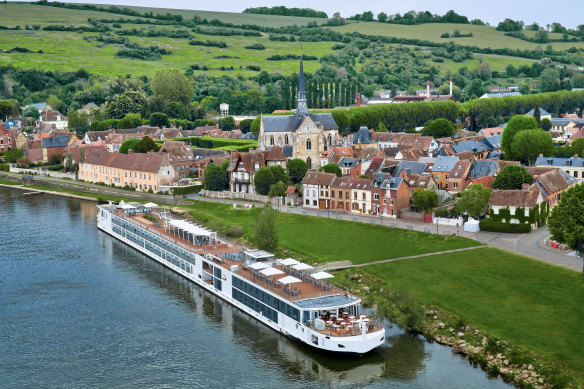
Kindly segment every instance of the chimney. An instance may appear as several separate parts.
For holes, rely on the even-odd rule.
[[[454,78],[450,77],[450,96],[454,95],[453,94],[453,79]]]
[[[428,79],[427,84],[427,91],[426,95],[428,99],[430,96],[430,82]]]
[[[235,159],[236,155],[237,155],[237,151],[235,150],[231,150],[231,159]]]
[[[530,184],[528,183],[523,183],[522,187],[522,191],[526,191],[529,190]]]
[[[360,107],[361,105],[360,93],[356,93],[356,107]]]

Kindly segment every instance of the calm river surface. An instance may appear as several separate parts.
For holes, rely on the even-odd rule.
[[[96,208],[94,203],[43,195],[21,196],[19,191],[0,188],[0,225],[3,231],[0,245],[0,387],[12,388],[31,387],[71,388],[100,387],[192,387],[219,388],[243,387],[314,388],[318,387],[421,388],[496,388],[509,387],[499,379],[489,379],[484,371],[474,368],[447,348],[392,329],[385,346],[361,358],[341,358],[318,353],[278,334],[151,260],[98,231],[95,224]]]

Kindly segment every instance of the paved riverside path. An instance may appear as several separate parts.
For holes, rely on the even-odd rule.
[[[351,266],[354,267],[362,267],[392,262],[409,259],[431,256],[450,253],[465,251],[472,250],[489,247],[488,245],[482,245],[480,246],[476,246],[464,248],[448,250],[428,253],[402,257],[388,259],[358,264]]]

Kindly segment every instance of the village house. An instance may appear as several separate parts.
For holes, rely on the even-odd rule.
[[[357,214],[367,214],[372,212],[371,197],[371,190],[372,180],[368,179],[360,178],[352,178],[347,184],[350,190],[351,206],[350,212]]]
[[[488,204],[489,208],[494,215],[500,215],[502,210],[509,210],[510,220],[505,221],[512,224],[519,224],[521,221],[517,212],[518,210],[523,212],[522,218],[529,218],[530,212],[534,212],[534,208],[540,208],[540,204],[547,200],[541,190],[535,185],[524,184],[522,190],[493,190]]]
[[[577,155],[569,158],[545,157],[541,155],[535,160],[535,167],[556,167],[564,171],[573,177],[578,179],[580,181],[584,179],[584,159],[583,159]]]
[[[340,211],[344,211],[349,212],[351,209],[351,205],[350,188],[348,185],[351,181],[353,177],[347,176],[340,177],[336,177],[331,184],[331,209]]]
[[[10,130],[6,130],[4,126],[0,126],[0,152],[4,152],[8,150],[13,149],[16,147],[16,143],[13,134]]]
[[[264,157],[267,167],[280,166],[284,169],[288,168],[287,167],[287,158],[284,154],[282,148],[278,146],[275,146],[269,150],[264,152],[265,157]]]
[[[68,121],[66,116],[57,111],[48,111],[45,113],[41,114],[36,125],[40,127],[40,124],[49,125],[54,125],[55,128],[59,130],[66,130],[68,127]]]
[[[25,147],[24,151],[25,157],[35,163],[48,163],[46,162],[56,163],[61,160],[61,156],[66,147],[70,144],[71,137],[67,135],[61,135],[59,136],[53,136],[33,141],[29,141]]]
[[[541,174],[534,178],[532,185],[536,185],[542,192],[548,202],[549,208],[550,211],[558,202],[561,198],[562,193],[577,182],[577,180],[561,169],[554,169],[554,170]]]
[[[433,190],[438,188],[436,182],[431,174],[425,174],[407,173],[406,171],[402,171],[399,175],[400,179],[401,177],[407,185],[410,195],[410,203],[414,192],[419,189],[426,190]]]
[[[499,166],[497,161],[491,160],[481,160],[479,161],[473,161],[466,178],[467,179],[466,186],[473,184],[480,184],[484,187],[491,188],[495,178],[495,174],[499,171]]]
[[[378,174],[371,185],[372,207],[372,213],[384,217],[388,217],[395,218],[400,217],[402,210],[410,208],[411,194],[407,184],[401,177],[392,177],[386,174]]]
[[[258,150],[267,151],[276,146],[282,147],[285,156],[291,158],[298,158],[303,160],[307,163],[309,170],[320,168],[320,159],[321,153],[339,142],[338,127],[331,113],[310,113],[307,106],[305,85],[302,60],[301,58],[298,82],[297,107],[294,115],[276,116],[261,116],[258,140]]]
[[[331,185],[337,176],[335,174],[331,173],[308,171],[305,176],[302,182],[303,203],[303,207],[315,209],[331,209]]]
[[[226,151],[222,150],[218,150],[198,148],[192,149],[193,157],[193,165],[192,172],[197,174],[199,181],[203,182],[204,178],[204,172],[206,168],[210,163],[214,163],[220,166],[222,165],[224,161],[230,161],[230,155]]]
[[[439,188],[437,189],[448,190],[448,180],[450,173],[454,168],[459,159],[458,157],[452,156],[450,157],[438,156],[435,161],[431,171],[434,178]]]
[[[339,161],[338,165],[341,170],[343,176],[347,175],[351,175],[351,171],[358,166],[359,162],[357,158],[343,158]]]
[[[229,183],[230,191],[234,193],[241,193],[256,194],[254,181],[255,173],[261,168],[266,166],[264,153],[258,152],[250,152],[248,153],[232,150],[229,165],[227,169],[229,176]]]
[[[186,178],[194,167],[193,162],[193,153],[191,147],[183,142],[179,141],[170,141],[166,140],[161,146],[159,153],[168,153],[169,160],[175,171],[175,177],[182,179]]]
[[[473,162],[469,160],[459,160],[451,171],[447,180],[447,188],[449,192],[463,192],[468,184],[467,175]]]
[[[100,141],[105,141],[109,135],[113,134],[115,130],[108,130],[104,131],[87,131],[85,134],[84,139],[85,144],[89,144]]]
[[[121,187],[129,186],[141,191],[167,192],[170,186],[174,184],[176,180],[174,169],[170,163],[168,154],[150,152],[146,153],[134,153],[130,150],[128,154],[114,153],[105,151],[95,152],[90,152],[86,154],[83,161],[79,165],[78,178],[88,182],[99,183],[103,183],[107,185],[115,185]]]
[[[76,163],[80,163],[84,158],[87,153],[97,151],[97,152],[106,151],[107,147],[104,142],[100,140],[100,141],[89,144],[87,144],[82,140],[77,140],[73,142],[73,143],[66,147],[61,155],[61,160],[64,167],[69,167]]]

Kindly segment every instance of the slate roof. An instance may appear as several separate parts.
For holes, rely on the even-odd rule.
[[[302,185],[315,185],[319,186],[321,185],[326,186],[330,186],[337,177],[335,173],[318,172],[308,171],[302,181]]]
[[[193,157],[196,161],[197,160],[209,157],[214,157],[225,156],[229,153],[223,150],[218,150],[199,148],[193,148],[192,151]]]
[[[264,132],[292,132],[296,131],[306,116],[294,115],[277,115],[273,116],[261,116],[264,123]],[[311,113],[307,115],[316,124],[323,127],[324,130],[332,130],[339,129],[331,113]]]
[[[470,168],[467,177],[469,179],[475,179],[490,176],[494,176],[498,170],[498,165],[496,161],[480,160],[474,162]]]
[[[552,115],[544,109],[540,107],[539,109],[540,111],[540,116],[541,116]],[[536,108],[532,109],[524,115],[534,116],[535,109]]]
[[[257,139],[257,136],[251,132],[247,132],[239,137],[239,139]]]
[[[46,122],[48,122],[57,121],[57,117],[60,117],[60,120],[65,121],[67,120],[67,117],[66,117],[58,111],[49,111],[42,115],[41,116],[42,120]]]
[[[363,126],[359,128],[353,139],[353,143],[356,144],[367,144],[374,143],[374,142],[371,137],[371,135],[368,128]]]
[[[486,138],[482,141],[494,149],[500,149],[501,145],[500,146],[501,140],[501,135],[495,135],[493,136],[484,137]]]
[[[450,157],[438,156],[436,159],[432,168],[432,172],[450,172],[458,161],[460,159],[457,157]]]
[[[286,157],[291,157],[293,153],[293,146],[289,145],[287,146],[283,146],[283,152]]]
[[[552,166],[563,167],[567,166],[578,167],[584,167],[584,159],[579,157],[562,158],[550,157],[538,157],[535,162],[535,166]]]
[[[352,168],[356,166],[358,161],[356,158],[343,158],[339,161],[338,165],[341,167],[348,167]]]
[[[63,135],[63,136],[50,137],[41,139],[41,147],[44,148],[65,147],[67,146],[69,140],[68,136]]]
[[[403,171],[404,171],[408,174],[420,174],[424,172],[426,168],[426,164],[421,162],[411,161],[402,161],[397,167],[394,172],[393,176],[397,176]]]
[[[397,190],[404,180],[400,177],[393,177],[383,174],[378,174],[373,181],[372,186],[389,190]]]
[[[86,132],[86,135],[91,142],[94,142],[98,140],[98,139],[105,140],[109,135],[114,133],[114,131],[112,130],[108,130],[106,131],[90,131]]]

